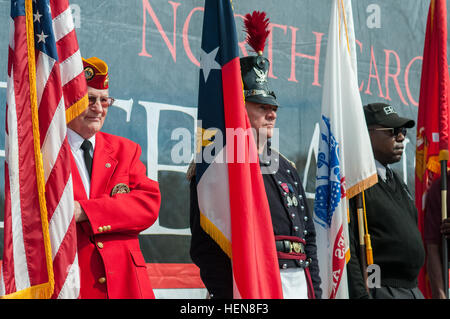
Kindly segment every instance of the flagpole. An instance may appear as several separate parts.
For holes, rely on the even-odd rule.
[[[366,290],[368,291],[367,280],[368,277],[367,272],[366,246],[365,243],[364,220],[364,213],[363,204],[362,193],[356,194],[356,203],[358,223],[358,227],[360,252],[360,264]]]
[[[447,160],[441,160],[441,209],[442,221],[447,218]],[[448,264],[448,257],[447,240],[445,235],[441,235],[442,237],[442,266],[444,286],[444,290],[446,299],[449,299],[449,287]]]

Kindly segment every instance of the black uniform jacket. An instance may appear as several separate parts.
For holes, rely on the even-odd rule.
[[[425,259],[425,252],[420,232],[418,228],[418,216],[414,201],[407,187],[395,172],[392,183],[386,183],[379,175],[377,184],[365,190],[365,204],[368,229],[371,239],[371,245],[373,249],[373,262],[379,267],[380,285],[391,288],[412,289],[417,287],[417,279]],[[350,299],[363,299],[373,297],[366,291],[364,278],[361,268],[361,260],[355,198],[350,201],[350,219],[349,230],[351,257],[347,265],[349,295]]]
[[[273,150],[269,161],[260,160],[264,183],[271,213],[274,235],[302,237],[306,242],[305,252],[312,261],[309,267],[314,288],[316,299],[321,297],[320,281],[314,225],[312,217],[306,201],[306,196],[299,176],[296,170],[288,160]],[[190,254],[193,261],[200,269],[200,276],[212,298],[233,298],[232,274],[231,263],[228,257],[200,226],[200,219],[195,178],[195,175],[190,182],[190,226],[192,231]],[[296,260],[279,260],[279,268],[300,267],[300,263]]]

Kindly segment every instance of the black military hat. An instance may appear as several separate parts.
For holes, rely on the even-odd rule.
[[[399,116],[395,110],[392,105],[387,104],[383,103],[371,103],[363,107],[366,121],[367,125],[380,125],[386,127],[393,128],[397,128],[401,127],[410,128],[414,127],[415,121],[411,119],[404,118]]]
[[[269,60],[263,56],[263,53],[267,37],[270,32],[268,28],[269,22],[265,12],[254,11],[252,14],[247,14],[244,19],[245,29],[247,33],[247,42],[257,54],[257,56],[249,56],[240,58],[241,72],[244,88],[244,92],[245,100],[251,102],[279,106],[274,92],[269,87],[267,77],[270,64]]]

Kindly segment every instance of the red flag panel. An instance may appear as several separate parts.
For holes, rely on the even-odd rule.
[[[427,192],[432,183],[440,176],[440,160],[448,159],[449,116],[448,111],[448,101],[449,79],[447,56],[447,9],[445,0],[432,0],[429,9],[425,38],[418,114],[417,127],[416,162],[415,193],[415,202],[419,213],[418,226],[423,236],[425,209],[425,201]],[[426,298],[431,298],[431,293],[427,277],[426,265],[424,266],[419,276],[419,287]]]

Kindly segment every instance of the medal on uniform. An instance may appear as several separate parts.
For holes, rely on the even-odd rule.
[[[291,207],[293,204],[291,197],[289,195],[285,196],[287,197],[287,201],[288,207]]]
[[[295,195],[292,197],[292,201],[293,205],[297,207],[298,205],[298,201]]]
[[[281,183],[280,185],[284,191],[284,192],[289,193],[290,191],[290,190],[287,183]]]
[[[292,185],[289,183],[287,183],[287,186],[290,192],[293,193],[294,193],[294,189]]]

